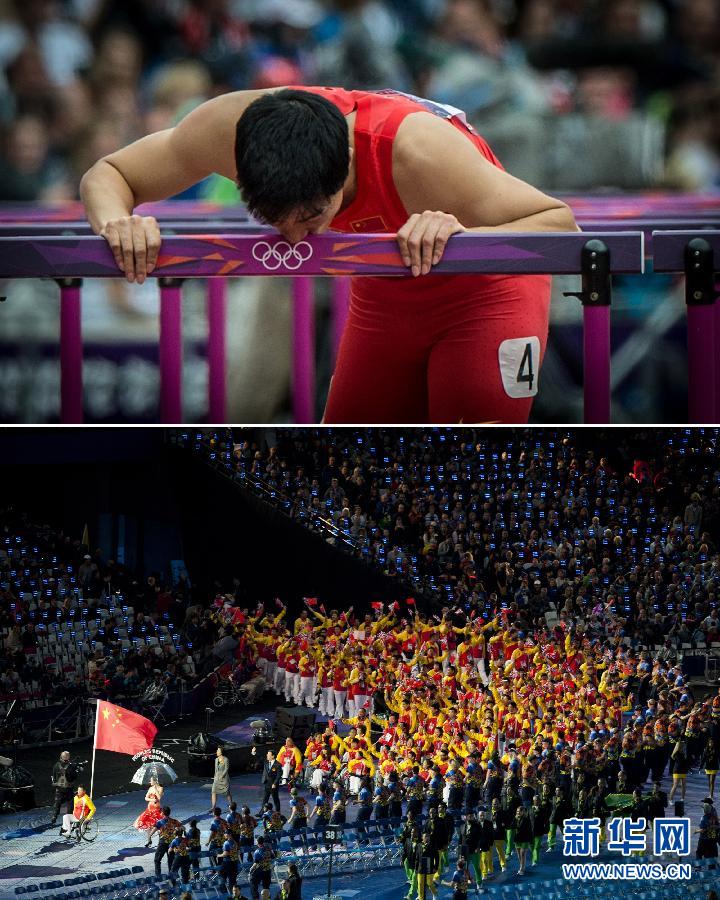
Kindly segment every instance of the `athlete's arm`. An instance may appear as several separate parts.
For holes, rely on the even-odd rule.
[[[227,94],[204,103],[191,112],[174,128],[151,134],[101,159],[81,179],[80,193],[88,219],[95,233],[106,238],[118,264],[128,280],[142,282],[155,265],[160,247],[160,232],[155,218],[132,215],[134,208],[143,203],[165,199],[216,173],[235,180],[234,146],[236,122],[249,104],[265,92],[244,91]]]
[[[482,156],[475,145],[456,128],[444,119],[423,112],[408,116],[400,126],[393,147],[393,178],[400,197],[409,215],[408,221],[398,233],[398,241],[404,263],[412,267],[413,275],[426,274],[441,258],[449,237],[460,232],[520,231],[579,231],[568,206],[498,168]]]

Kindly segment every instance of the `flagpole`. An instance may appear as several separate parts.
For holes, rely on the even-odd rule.
[[[93,752],[91,768],[90,798],[93,799],[94,772],[95,766],[96,745],[98,729],[99,707],[100,700],[96,698],[96,708],[95,727],[93,741]]]

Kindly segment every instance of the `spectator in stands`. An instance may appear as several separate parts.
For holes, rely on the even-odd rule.
[[[699,493],[694,492],[691,496],[691,501],[686,507],[684,513],[684,525],[692,529],[694,534],[699,534],[702,522],[702,513],[701,498]]]

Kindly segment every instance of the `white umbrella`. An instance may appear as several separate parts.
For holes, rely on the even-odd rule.
[[[144,764],[136,771],[132,777],[131,782],[142,785],[149,785],[152,777],[156,778],[159,784],[174,783],[178,777],[175,771],[167,764],[160,762],[150,762]]]

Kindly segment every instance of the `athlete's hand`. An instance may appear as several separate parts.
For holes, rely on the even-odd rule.
[[[161,237],[158,223],[153,216],[128,215],[108,221],[100,233],[108,242],[118,266],[125,274],[127,281],[142,284],[147,276],[155,268],[161,244]]]
[[[426,211],[421,214],[413,214],[397,233],[397,238],[403,263],[411,268],[413,276],[428,274],[433,266],[441,260],[448,240],[452,235],[466,230],[454,215],[438,211]]]

